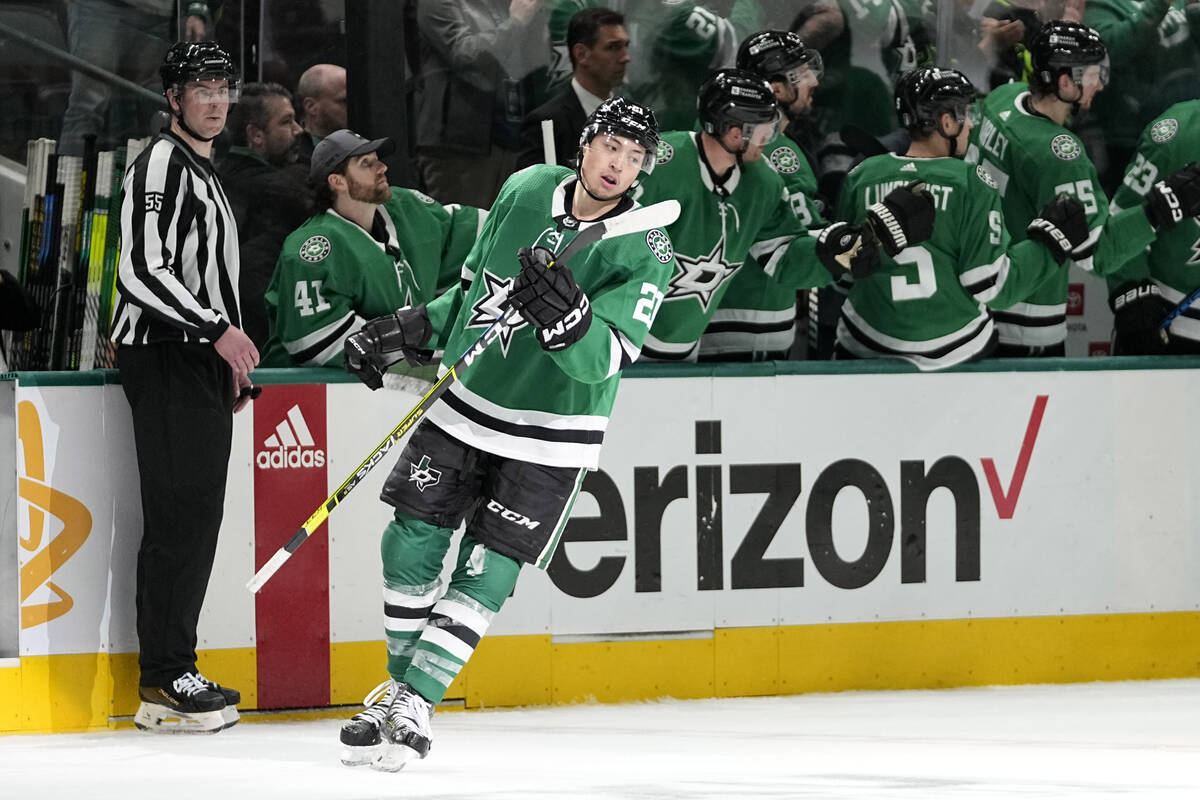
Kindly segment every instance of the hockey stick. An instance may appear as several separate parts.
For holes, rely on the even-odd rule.
[[[1195,303],[1197,299],[1200,299],[1200,288],[1198,288],[1183,299],[1162,321],[1157,328],[1161,330],[1167,329],[1176,318],[1182,314]]]
[[[257,572],[245,585],[252,592],[257,592],[328,517],[331,513],[382,459],[472,363],[504,330],[518,312],[506,304],[506,308],[425,394],[416,405],[354,471],[312,514],[292,536]],[[677,219],[680,209],[678,201],[672,199],[626,213],[612,220],[595,224],[580,231],[555,259],[554,263],[565,263],[582,248],[599,240],[665,226]]]

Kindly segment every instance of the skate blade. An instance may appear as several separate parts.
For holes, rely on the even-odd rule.
[[[368,765],[373,763],[380,754],[381,744],[361,746],[355,746],[343,744],[340,761],[343,765],[351,767]]]
[[[381,750],[378,755],[371,763],[371,769],[386,772],[400,772],[410,761],[422,758],[417,752],[408,746],[386,743],[380,746]]]
[[[134,719],[134,725],[138,730],[159,734],[215,734],[225,727],[221,711],[215,711],[195,713],[182,713],[154,703],[142,702]]]
[[[240,715],[236,707],[232,705],[226,705],[220,712],[222,720],[222,729],[226,729],[230,728],[238,723],[240,719]]]

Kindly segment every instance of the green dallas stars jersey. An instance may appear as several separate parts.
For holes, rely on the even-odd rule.
[[[993,321],[987,307],[1004,309],[1059,271],[1064,272],[1043,245],[1028,239],[1012,246],[1003,222],[1000,197],[983,167],[951,158],[920,159],[888,154],[867,158],[847,176],[839,201],[838,218],[857,223],[865,218],[867,206],[880,201],[892,189],[918,178],[926,182],[937,203],[933,235],[924,243],[904,249],[893,258],[881,253],[881,270],[854,283],[841,310],[837,331],[837,344],[859,358],[896,358],[908,361],[925,371],[945,368],[985,355],[994,339]]]
[[[664,230],[654,229],[599,241],[575,253],[568,266],[590,301],[594,319],[583,338],[561,351],[548,353],[539,346],[533,329],[520,318],[483,352],[427,413],[428,420],[466,444],[498,455],[551,466],[597,468],[601,445],[622,369],[636,359],[663,297],[662,291],[675,267],[671,244]],[[577,234],[568,227],[560,230],[557,223],[569,219],[566,206],[576,178],[570,170],[552,165],[534,165],[510,177],[502,188],[480,236],[464,264],[462,283],[427,305],[435,336],[432,346],[444,348],[443,372],[461,356],[499,316],[502,305],[520,268],[516,255],[520,247],[542,245],[558,253]],[[637,206],[628,200],[617,208],[624,211]]]
[[[425,302],[454,282],[487,214],[482,210],[454,205],[442,206],[427,196],[410,188],[392,187],[392,197],[377,210],[375,222],[379,236],[386,236],[386,245],[355,223],[330,210],[312,217],[286,238],[265,297],[271,334],[262,366],[342,366],[343,339],[360,328],[365,321],[407,305]]]
[[[761,270],[752,256],[745,268],[738,270],[731,280],[719,307],[715,311],[700,341],[699,358],[751,360],[785,357],[795,340],[796,290],[780,284]],[[783,180],[791,209],[806,229],[819,229],[826,225],[819,205],[814,199],[818,184],[809,162],[795,142],[782,134],[764,150],[763,159]]]
[[[677,255],[677,267],[669,285],[664,303],[644,348],[646,356],[662,360],[696,360],[698,342],[729,286],[729,279],[740,269],[761,269],[783,287],[792,290],[830,284],[832,277],[815,255],[816,240],[793,211],[782,178],[762,160],[746,163],[725,182],[726,197],[715,191],[706,166],[699,157],[697,132],[671,131],[661,137],[654,173],[643,177],[637,198],[645,205],[670,198],[678,199],[682,207],[680,218],[667,228]],[[754,256],[759,265],[742,266],[748,256]]]
[[[1061,192],[1076,196],[1084,206],[1091,234],[1084,254],[1073,262],[1082,269],[1104,275],[1114,272],[1149,243],[1155,234],[1142,213],[1110,217],[1107,198],[1101,188],[1096,170],[1076,136],[1053,121],[1030,110],[1028,86],[1023,83],[1009,83],[994,90],[979,103],[984,118],[971,132],[966,161],[980,163],[993,179],[1003,199],[1004,222],[1014,240],[1025,240],[1028,223]],[[1065,343],[1068,272],[1062,269],[1034,291],[1026,300],[994,315],[1001,344],[1032,347],[1049,347]]]
[[[1143,132],[1132,160],[1126,170],[1123,182],[1113,197],[1113,209],[1140,206],[1152,185],[1200,156],[1200,100],[1190,100],[1170,107]],[[1111,290],[1124,281],[1152,277],[1158,285],[1164,299],[1175,306],[1200,286],[1200,223],[1194,217],[1160,232],[1148,249],[1132,260],[1108,281]],[[1192,306],[1174,320],[1169,329],[1170,335],[1200,343],[1200,307]]]

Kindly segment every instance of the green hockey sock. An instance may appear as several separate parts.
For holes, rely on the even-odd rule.
[[[429,615],[443,588],[440,576],[443,559],[448,548],[452,531],[415,519],[397,511],[393,522],[389,523],[382,537],[381,549],[384,577],[383,593],[388,673],[398,681],[408,668]]]
[[[519,561],[489,549],[466,533],[460,547],[457,566],[445,595],[435,603],[427,625],[423,629],[403,679],[425,698],[435,703],[440,702],[452,682],[470,658],[494,617],[513,590],[522,565]]]

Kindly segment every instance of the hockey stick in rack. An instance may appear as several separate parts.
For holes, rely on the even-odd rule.
[[[516,315],[516,310],[506,305],[505,309],[479,337],[432,386],[417,403],[351,474],[310,516],[283,546],[279,548],[246,584],[246,589],[256,593],[319,527],[333,511],[444,393],[485,349],[499,336]],[[671,199],[625,213],[611,220],[594,224],[582,229],[556,257],[554,263],[565,263],[582,248],[600,240],[667,226],[678,218],[680,207],[677,200]]]

